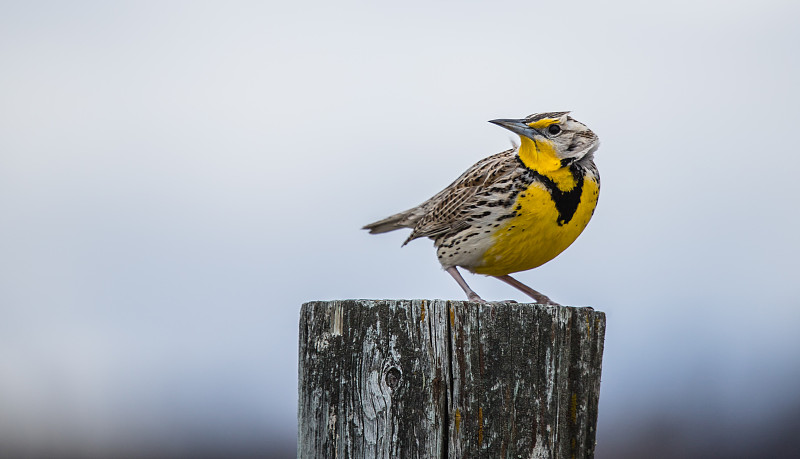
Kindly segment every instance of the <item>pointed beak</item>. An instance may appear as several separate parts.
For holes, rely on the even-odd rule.
[[[521,120],[513,119],[495,119],[488,122],[495,124],[511,131],[521,136],[528,137],[532,139],[534,135],[539,135],[538,131],[530,127]]]

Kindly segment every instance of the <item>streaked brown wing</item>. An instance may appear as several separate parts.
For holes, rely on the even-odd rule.
[[[450,185],[432,198],[420,206],[426,209],[425,215],[418,223],[405,243],[420,237],[433,237],[462,230],[471,224],[466,221],[470,216],[470,207],[480,200],[476,197],[479,192],[486,189],[513,171],[517,166],[513,149],[482,159],[466,171]]]

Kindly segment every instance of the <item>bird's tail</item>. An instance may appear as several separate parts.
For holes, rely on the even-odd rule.
[[[396,214],[375,222],[365,225],[362,229],[367,230],[372,234],[376,234],[383,233],[403,228],[414,228],[417,222],[421,219],[423,214],[419,212],[419,208],[414,208]]]

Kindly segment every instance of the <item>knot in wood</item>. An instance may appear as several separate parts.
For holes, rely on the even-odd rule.
[[[393,390],[398,386],[402,378],[402,374],[399,368],[393,366],[386,370],[384,378],[386,385]]]

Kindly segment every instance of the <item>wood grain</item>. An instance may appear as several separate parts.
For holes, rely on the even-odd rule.
[[[488,457],[578,458],[593,457],[605,322],[605,315],[590,308],[559,307],[511,303],[484,304],[438,300],[345,300],[305,303],[301,309],[299,359],[298,458],[443,458]]]

